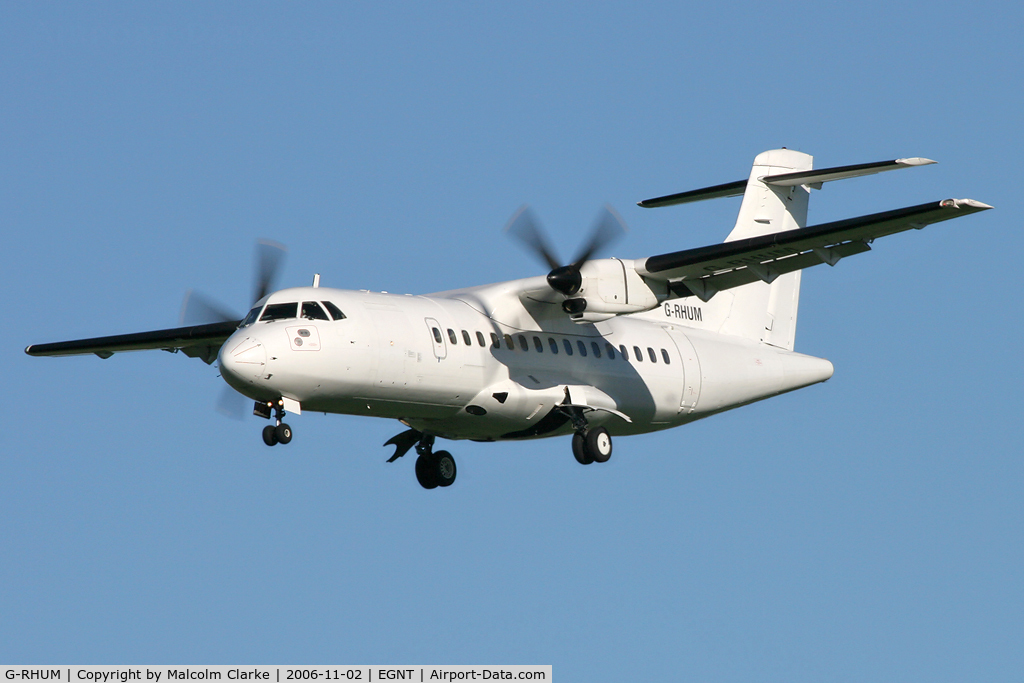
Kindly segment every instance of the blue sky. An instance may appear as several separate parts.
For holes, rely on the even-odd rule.
[[[4,431],[0,460],[0,661],[8,663],[551,663],[559,680],[1015,680],[1024,666],[1021,348],[1020,174],[1024,10],[1010,3],[552,3],[60,4],[0,3],[0,206],[6,322],[0,328]],[[600,204],[612,203],[631,227],[614,254],[628,259],[721,241],[733,225],[738,199],[644,211],[638,199],[744,178],[755,154],[781,145],[814,154],[819,167],[925,155],[939,165],[829,185],[811,198],[811,223],[953,197],[975,197],[997,210],[879,241],[872,253],[805,273],[796,349],[832,360],[836,375],[827,383],[663,433],[619,439],[608,466],[580,468],[563,438],[522,444],[453,443],[460,481],[439,495],[415,484],[411,458],[385,465],[397,423],[344,416],[301,415],[290,447],[267,449],[259,439],[260,420],[230,421],[214,410],[222,384],[212,366],[163,352],[57,359],[27,358],[26,344],[175,326],[185,290],[196,288],[243,313],[250,302],[253,244],[264,236],[290,246],[281,285],[304,285],[319,271],[324,286],[422,293],[539,274],[545,270],[499,232],[520,203],[531,202],[564,257],[575,250]]]

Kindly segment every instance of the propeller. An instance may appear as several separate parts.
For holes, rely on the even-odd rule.
[[[288,248],[279,243],[266,239],[257,241],[255,255],[256,266],[254,284],[254,303],[263,298],[272,290],[283,263]],[[212,323],[236,321],[242,318],[231,309],[190,288],[186,293],[182,306],[179,321],[182,326],[188,326]]]
[[[240,321],[242,317],[238,315],[229,308],[190,288],[186,293],[180,313],[179,320],[181,326],[191,326],[215,323]],[[255,255],[254,302],[259,301],[272,291],[275,282],[282,266],[287,249],[279,243],[264,239],[257,241]],[[233,419],[242,419],[246,411],[244,397],[229,386],[225,385],[217,401],[217,411]]]
[[[535,254],[546,263],[551,270],[547,276],[547,282],[552,289],[566,296],[572,296],[579,291],[582,285],[581,267],[589,260],[624,234],[627,229],[622,217],[609,205],[604,206],[599,213],[589,238],[575,259],[567,265],[562,265],[553,252],[532,210],[526,205],[522,205],[513,215],[506,226],[505,231],[525,245]]]
[[[287,249],[283,244],[264,239],[257,242],[256,249],[257,264],[255,294],[253,302],[259,301],[271,291],[284,259]]]

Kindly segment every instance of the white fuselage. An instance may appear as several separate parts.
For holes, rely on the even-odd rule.
[[[346,315],[339,320],[293,318],[243,325],[223,344],[219,357],[223,377],[238,391],[256,400],[298,402],[302,410],[395,418],[423,432],[450,439],[494,440],[572,434],[573,427],[557,405],[588,405],[587,421],[620,436],[674,427],[708,415],[828,379],[834,370],[830,362],[735,337],[687,327],[677,321],[620,316],[594,324],[575,324],[557,310],[539,315],[504,292],[529,289],[519,282],[429,296],[417,296],[307,287],[277,291],[261,303],[330,301]]]

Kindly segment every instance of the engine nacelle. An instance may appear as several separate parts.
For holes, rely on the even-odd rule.
[[[667,287],[658,282],[654,283],[657,291],[636,272],[633,261],[613,258],[587,261],[580,270],[582,282],[578,291],[563,303],[563,310],[576,322],[599,322],[621,314],[635,313],[653,309],[669,296]]]

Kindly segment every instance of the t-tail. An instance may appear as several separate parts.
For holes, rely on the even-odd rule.
[[[809,195],[812,189],[819,189],[824,182],[934,163],[928,159],[914,158],[813,170],[813,156],[785,148],[762,152],[755,159],[748,179],[638,202],[641,207],[653,208],[729,196],[743,196],[736,224],[722,245],[650,258],[642,269],[669,275],[675,270],[685,277],[671,282],[679,293],[699,298],[703,327],[725,334],[750,339],[789,351],[794,349],[801,279],[801,268],[822,263],[833,265],[842,257],[870,249],[866,240],[829,241],[828,237],[818,246],[802,249],[780,246],[773,252],[770,236],[793,231],[806,231]],[[707,251],[709,259],[734,270],[723,275],[723,270],[704,269],[710,275],[686,276],[682,264],[694,261],[697,251]],[[727,260],[714,259],[716,250]],[[742,276],[747,282],[738,284],[735,279]],[[729,261],[726,252],[736,252]],[[854,221],[876,218],[870,215]]]

